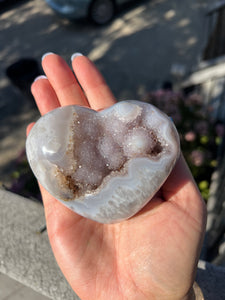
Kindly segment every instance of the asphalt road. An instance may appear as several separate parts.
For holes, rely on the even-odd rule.
[[[46,4],[44,0],[32,0],[28,1],[16,1],[10,6],[0,11],[0,138],[0,181],[7,185],[10,181],[10,174],[14,167],[13,161],[24,147],[26,126],[29,122],[38,117],[38,113],[33,104],[32,100],[26,98],[9,80],[5,74],[6,68],[19,59],[28,57],[35,58],[39,63],[43,54],[50,51],[60,54],[70,63],[70,56],[75,52],[80,52],[92,59],[103,73],[109,85],[118,99],[141,99],[146,92],[160,87],[164,80],[175,80],[171,75],[171,68],[174,64],[183,65],[188,73],[199,61],[205,41],[206,26],[205,13],[210,0],[142,0],[133,1],[119,10],[119,14],[112,23],[104,27],[96,27],[84,20],[72,23],[56,16]]]

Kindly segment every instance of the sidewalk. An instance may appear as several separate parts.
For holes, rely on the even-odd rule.
[[[96,64],[106,79],[116,98],[121,100],[132,99],[140,100],[147,91],[160,87],[163,81],[171,78],[171,68],[174,64],[185,65],[188,71],[196,64],[201,53],[204,42],[204,23],[207,6],[211,1],[194,0],[186,1],[173,0],[169,1],[164,0],[144,1],[131,1],[130,7],[122,11],[109,26],[96,28],[84,20],[74,23],[59,19],[47,5],[44,1],[35,0],[31,1],[24,1],[13,6],[7,11],[0,13],[0,26],[1,30],[0,41],[0,109],[0,182],[7,186],[10,184],[10,176],[13,171],[12,162],[24,148],[26,125],[35,120],[35,108],[28,109],[22,97],[6,77],[5,70],[16,61],[22,58],[33,58],[40,62],[43,54],[50,51],[60,54],[70,63],[70,56],[77,51],[89,56]],[[35,32],[30,28],[35,28]]]
[[[36,292],[30,288],[23,285],[16,281],[1,273],[0,274],[0,300],[47,300],[51,298],[49,298],[44,296]]]

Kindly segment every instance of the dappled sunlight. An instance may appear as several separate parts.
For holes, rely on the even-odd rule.
[[[42,22],[50,18],[53,14],[51,10],[45,3],[45,1],[29,1],[19,4],[4,12],[0,16],[0,28],[7,34],[0,34],[0,45],[2,45],[0,48],[0,59],[5,58],[3,61],[2,67],[7,67],[6,64],[12,62],[19,57],[24,56],[30,52],[29,56],[34,55],[34,51],[30,51],[33,46],[32,43],[40,34],[37,29],[36,22]],[[50,31],[52,26],[57,24],[51,24],[49,27]],[[7,44],[5,42],[7,38]]]
[[[128,20],[132,18],[139,17],[141,13],[143,13],[144,12],[146,8],[146,4],[142,4],[144,5],[141,5],[132,10],[127,12],[124,16],[124,20]]]
[[[153,17],[149,19],[143,17],[143,13],[146,8],[145,5],[138,7],[120,18],[117,18],[111,25],[103,31],[104,40],[101,35],[95,42],[95,47],[90,51],[88,55],[89,55],[90,59],[95,60],[94,61],[99,59],[104,56],[107,52],[113,45],[115,41],[139,32],[145,29],[151,28],[153,26],[159,21],[157,17]]]
[[[18,15],[18,10],[16,9],[9,10],[2,14],[0,19],[1,21],[1,29],[6,29],[10,27],[11,26],[22,24],[27,21],[32,19],[35,15],[39,13],[41,8],[43,14],[46,15],[51,15],[52,13],[50,9],[45,5],[44,1],[38,1],[40,2],[38,6],[33,5],[33,1],[28,1],[26,5],[21,9],[19,14]],[[35,30],[35,28],[32,29]]]
[[[167,20],[170,20],[174,18],[176,14],[175,10],[169,10],[164,14],[164,18]]]
[[[190,25],[191,21],[191,20],[187,18],[184,18],[177,23],[177,27],[182,28],[187,26]]]
[[[176,59],[178,62],[185,57],[187,65],[194,62],[188,59],[193,55],[189,50],[193,51],[197,47],[201,45],[202,39],[202,35],[197,31],[193,30],[194,25],[200,26],[200,22],[199,18],[192,19],[191,11],[193,6],[198,7],[194,4],[191,4],[187,7],[189,11],[179,11],[179,5],[174,0],[175,5],[165,4],[162,11],[161,9],[162,1],[151,1],[137,7],[114,21],[111,25],[101,32],[101,35],[96,39],[93,47],[89,53],[90,58],[96,61],[104,57],[108,51],[112,52],[112,47],[115,47],[119,40],[129,37],[133,40],[135,35],[137,41],[132,45],[127,45],[130,51],[134,50],[140,53],[143,51],[143,46],[146,50],[148,47],[151,53],[154,40],[157,47],[160,42],[162,48],[157,51],[153,48],[154,54],[163,53],[167,48],[173,54],[162,59]],[[201,5],[202,9],[207,6]],[[201,25],[202,26],[201,30],[203,30],[203,21]],[[145,39],[146,43],[142,44]],[[169,39],[172,35],[173,39]],[[202,19],[204,18],[202,14]]]
[[[110,52],[111,59],[119,59],[117,51],[117,44],[126,39],[127,46],[130,52],[135,51],[141,55],[149,50],[154,55],[161,53],[167,48],[172,53],[171,60],[177,54],[178,61],[187,54],[188,63],[191,56],[190,49],[200,44],[198,32],[191,30],[196,22],[196,16],[192,21],[189,16],[193,8],[202,9],[207,5],[198,2],[198,6],[193,0],[188,7],[188,11],[180,11],[179,5],[179,1],[173,1],[170,3],[164,0],[146,1],[141,1],[138,5],[132,6],[126,11],[121,13],[110,25],[102,28],[97,28],[89,26],[84,23],[71,24],[67,21],[58,19],[44,1],[33,0],[35,1],[29,1],[16,9],[12,9],[4,13],[0,17],[0,27],[6,30],[10,30],[9,41],[5,46],[0,48],[0,56],[8,56],[8,61],[12,61],[17,57],[17,52],[23,51],[23,56],[28,54],[35,48],[32,54],[39,57],[46,51],[54,51],[61,54],[66,54],[70,51],[81,51],[95,61],[101,60]],[[24,37],[22,33],[26,26],[30,26],[30,30]],[[161,47],[160,51],[155,51],[154,42],[157,47]],[[0,36],[0,44],[4,43]],[[11,30],[15,30],[15,34],[11,33]],[[58,39],[57,44],[53,39]],[[133,42],[134,36],[137,42]],[[169,40],[172,34],[173,39]],[[42,22],[42,26],[38,25]],[[12,37],[10,41],[10,34]]]
[[[58,29],[59,25],[60,24],[54,23],[51,24],[51,25],[45,28],[43,28],[43,31],[42,29],[41,34],[45,35],[50,34]]]
[[[187,39],[186,44],[187,46],[191,46],[197,43],[197,38],[195,37],[189,37],[191,38]]]
[[[120,10],[117,16],[109,25],[102,27],[96,27],[89,23],[85,19],[74,22],[59,18],[47,5],[44,0],[31,0],[16,4],[6,11],[0,12],[0,60],[1,64],[0,75],[0,85],[1,113],[3,117],[0,122],[2,144],[0,148],[0,170],[12,159],[24,144],[25,140],[25,127],[37,112],[31,104],[9,80],[6,76],[5,71],[7,67],[22,58],[30,57],[35,59],[40,63],[43,54],[50,51],[62,55],[70,65],[70,56],[75,52],[80,52],[90,57],[97,65],[109,84],[117,99],[141,99],[147,91],[161,87],[163,80],[173,79],[171,72],[171,66],[179,66],[188,71],[195,65],[202,49],[203,40],[205,10],[211,1],[192,0],[185,2],[178,0],[141,0],[133,1]],[[11,153],[6,159],[4,154]]]

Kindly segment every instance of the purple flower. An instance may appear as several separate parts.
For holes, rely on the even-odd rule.
[[[205,158],[205,157],[204,153],[200,150],[193,150],[190,155],[191,162],[194,163],[192,164],[198,167],[203,165]]]

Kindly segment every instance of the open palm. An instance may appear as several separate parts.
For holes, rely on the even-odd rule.
[[[83,218],[65,207],[40,186],[43,198],[49,238],[56,259],[63,273],[74,290],[82,300],[120,300],[127,299],[132,300],[167,299],[192,299],[192,287],[205,227],[205,209],[204,204],[184,160],[181,156],[171,174],[157,195],[136,215],[130,219],[117,224],[105,225]],[[32,84],[32,91],[41,114],[45,114],[56,107],[73,104],[91,107],[96,110],[100,110],[115,104],[115,99],[100,73],[89,59],[83,55],[74,57],[72,63],[75,76],[63,59],[57,55],[51,53],[43,58],[43,67],[47,78],[41,77]],[[28,128],[29,133],[32,124]]]

